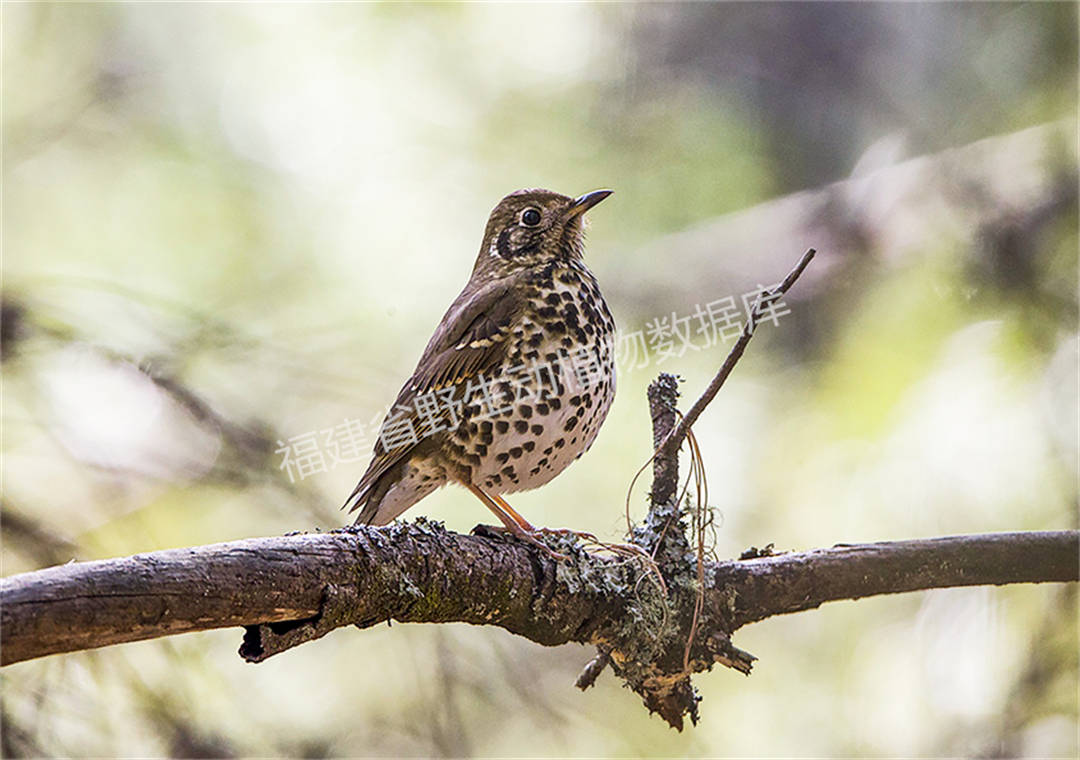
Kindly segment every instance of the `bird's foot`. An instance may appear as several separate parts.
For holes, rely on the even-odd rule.
[[[641,547],[635,544],[605,542],[601,540],[593,533],[565,528],[551,528],[542,527],[533,529],[534,532],[563,537],[574,537],[585,544],[586,551],[593,553],[597,551],[606,551],[619,556],[648,556],[647,552]]]
[[[555,551],[539,538],[543,536],[571,537],[584,543],[586,552],[592,554],[604,551],[623,557],[642,557],[651,562],[651,557],[639,546],[632,544],[607,543],[600,540],[593,533],[565,528],[556,528],[536,527],[518,513],[499,494],[490,494],[474,484],[466,483],[466,487],[474,493],[503,523],[503,527],[481,526],[487,531],[504,534],[508,533],[541,549],[550,556],[559,560],[570,559],[567,555]]]
[[[479,525],[474,528],[472,532],[477,535],[491,534],[502,535],[510,535],[536,547],[555,560],[569,560],[569,556],[555,551],[538,537],[546,533],[546,529],[536,529],[528,530],[516,525],[512,526],[501,526]]]
[[[635,557],[651,559],[647,551],[638,545],[630,543],[617,543],[602,541],[594,533],[566,528],[555,528],[529,526],[521,528],[521,535],[509,528],[491,528],[500,532],[510,533],[531,543],[537,542],[537,536],[552,536],[564,538],[574,538],[581,542],[585,551],[590,554],[597,554],[604,552],[619,557],[631,558]],[[547,549],[549,554],[556,555],[544,544],[539,544]],[[566,558],[566,555],[558,555],[557,558]]]
[[[577,536],[585,542],[587,551],[592,554],[606,552],[616,556],[630,558],[639,557],[651,560],[651,557],[646,550],[637,544],[627,543],[617,543],[602,541],[596,538],[594,534],[572,531],[566,531]]]

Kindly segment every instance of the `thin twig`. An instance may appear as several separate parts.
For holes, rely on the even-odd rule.
[[[575,683],[576,687],[584,691],[595,684],[597,678],[611,661],[610,651],[600,648],[597,655],[585,666]]]
[[[749,317],[743,328],[742,333],[730,351],[720,369],[709,385],[666,439],[664,444],[669,450],[680,446],[687,432],[714,398],[741,357],[756,329],[757,324],[762,315],[762,307],[787,292],[806,268],[817,252],[812,248],[807,250],[800,260],[779,285],[772,289],[762,292],[754,304]]]
[[[707,486],[704,469],[704,463],[696,437],[692,430],[688,430],[686,439],[691,451],[691,467],[696,487],[696,503],[693,512],[692,525],[696,540],[696,559],[697,587],[691,624],[684,651],[683,670],[689,673],[690,654],[698,628],[700,618],[704,604],[705,588],[705,573],[704,569],[705,553],[705,538],[706,514],[708,510],[707,499]]]

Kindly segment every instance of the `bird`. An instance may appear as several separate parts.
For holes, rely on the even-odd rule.
[[[573,198],[546,189],[522,189],[505,196],[491,212],[473,268],[465,287],[449,307],[382,422],[369,466],[344,504],[350,512],[357,511],[356,525],[386,525],[443,485],[457,483],[472,492],[502,522],[502,530],[560,557],[540,540],[544,533],[576,532],[535,527],[509,505],[502,495],[542,487],[590,448],[615,398],[615,323],[595,277],[584,262],[584,215],[614,191],[602,188]]]

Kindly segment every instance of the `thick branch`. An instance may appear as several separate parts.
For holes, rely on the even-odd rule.
[[[520,544],[452,533],[422,519],[413,524],[319,534],[256,539],[150,553],[127,558],[68,564],[4,579],[0,588],[0,665],[44,655],[211,628],[271,624],[270,630],[300,644],[295,631],[318,624],[317,638],[337,626],[348,624],[370,625],[389,619],[420,622],[463,622],[496,624],[545,644],[568,641],[565,631],[589,627],[575,612],[611,612],[601,599],[587,593],[574,595],[577,605],[544,604],[544,616],[534,615],[533,600],[549,601],[555,572],[553,560],[537,556]],[[274,653],[265,646],[246,648],[245,657],[257,661]]]
[[[411,524],[322,534],[256,539],[59,566],[4,579],[0,585],[0,632],[3,664],[59,653],[212,628],[251,625],[242,654],[254,662],[345,625],[369,626],[390,619],[406,622],[461,622],[496,625],[545,645],[578,642],[605,645],[621,637],[650,633],[627,621],[639,568],[575,551],[572,561],[557,564],[517,542],[452,533],[424,520]],[[978,535],[861,545],[709,564],[707,574],[710,615],[731,622],[730,629],[774,615],[813,608],[826,601],[949,586],[1078,580],[1078,531]]]
[[[716,597],[726,588],[736,591],[732,611],[734,628],[776,615],[813,609],[826,602],[946,587],[1075,581],[1080,577],[1080,530],[965,535],[926,539],[836,546],[828,549],[775,555],[712,565],[711,587],[713,603],[727,604]]]

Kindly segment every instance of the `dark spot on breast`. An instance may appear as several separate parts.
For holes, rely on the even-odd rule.
[[[495,456],[497,464],[505,464],[509,458],[509,454],[506,452],[501,452]]]
[[[528,405],[521,405],[517,410],[518,414],[519,414],[525,419],[529,419],[532,415],[532,407]]]
[[[569,404],[572,406],[579,406],[581,403],[581,397],[578,395],[573,395],[569,400]]]
[[[509,478],[516,480],[515,470],[513,466],[508,465],[501,470],[502,475]]]
[[[534,441],[527,441],[522,443],[522,448],[527,452],[531,452],[535,449],[535,445],[536,445]]]
[[[553,449],[554,448],[550,446],[543,450],[543,454],[548,455],[552,453]]]
[[[559,304],[560,300],[560,297],[558,293],[552,292],[547,295],[545,299],[546,303],[554,306]]]
[[[574,429],[578,422],[578,417],[574,416],[569,419],[565,424],[564,429],[567,433]]]
[[[522,420],[518,420],[514,422],[515,431],[519,433],[525,433],[528,431],[529,425],[526,421]]]
[[[479,457],[483,457],[486,456],[488,448],[486,444],[480,443],[475,444],[474,450]]]
[[[533,424],[530,429],[534,435],[540,435],[544,432],[544,427],[539,424]]]
[[[550,410],[548,403],[541,402],[536,405],[536,410],[539,415],[544,416],[548,415]],[[552,402],[556,401],[552,398]]]
[[[554,397],[550,399],[550,404],[552,409],[557,410],[561,408],[561,401],[558,397]]]
[[[523,452],[522,447],[518,446],[510,448],[509,453],[512,458],[517,459],[521,458]]]
[[[509,423],[505,420],[498,420],[495,425],[497,432],[502,433],[506,433],[509,429]]]
[[[482,431],[486,433],[490,433],[492,429],[492,421],[483,421],[480,426]]]
[[[561,449],[565,444],[565,440],[562,438],[559,439],[554,442],[554,447],[557,449]]]
[[[570,301],[574,299],[574,294],[570,291],[562,291],[561,296],[564,301]]]

